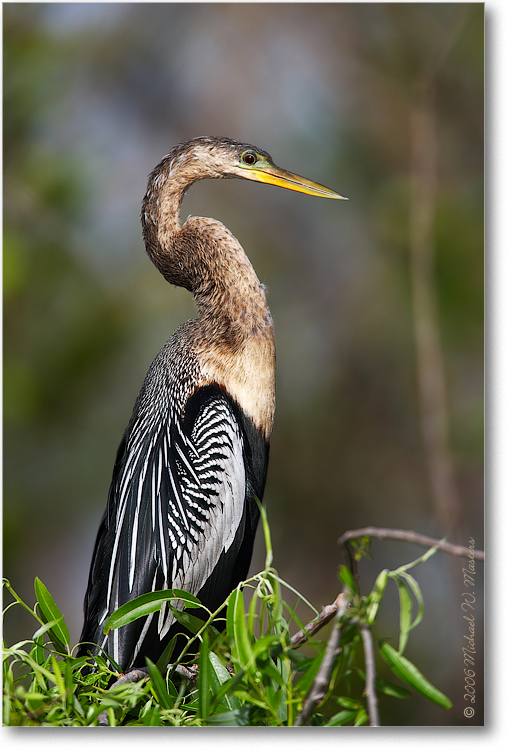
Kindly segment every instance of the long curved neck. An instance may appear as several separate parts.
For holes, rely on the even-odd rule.
[[[172,178],[172,161],[169,156],[164,158],[150,176],[141,209],[141,219],[144,243],[148,255],[161,274],[171,283],[191,289],[185,278],[182,266],[184,258],[173,257],[169,246],[174,245],[181,231],[180,218],[180,207],[186,189],[191,183]]]
[[[169,283],[187,288],[194,296],[202,324],[208,328],[214,339],[221,338],[235,347],[247,336],[256,335],[272,325],[264,291],[247,256],[238,241],[224,225],[216,220],[200,217],[190,217],[182,227],[180,223],[180,207],[185,191],[193,181],[182,167],[173,174],[164,160],[151,176],[148,189],[143,202],[141,216],[146,250],[153,263]]]
[[[268,440],[272,431],[275,403],[275,350],[273,326],[264,291],[241,245],[223,224],[212,219],[191,216],[182,227],[180,223],[180,205],[186,188],[195,180],[180,167],[172,173],[170,157],[166,157],[151,175],[141,214],[146,250],[153,263],[170,283],[187,288],[194,295],[199,315],[192,327],[192,337],[189,342],[199,360],[202,376],[206,382],[214,382],[223,385]]]

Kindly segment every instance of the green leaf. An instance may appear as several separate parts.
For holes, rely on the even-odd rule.
[[[399,620],[400,633],[399,640],[399,653],[402,654],[407,643],[409,632],[411,628],[412,614],[412,598],[404,579],[397,577],[395,580],[398,588],[400,609]]]
[[[451,708],[452,704],[450,700],[427,680],[412,662],[398,652],[389,644],[385,642],[380,642],[378,646],[380,654],[390,667],[393,672],[402,680],[414,688],[427,698],[441,707],[445,709]]]
[[[306,605],[312,611],[318,616],[319,612],[298,590],[282,579],[276,574],[276,571],[272,570],[270,573],[271,578],[277,581],[290,591],[295,594],[299,601]],[[302,628],[303,627],[303,623],[300,623],[299,627]],[[292,611],[290,607],[288,607],[289,611]]]
[[[170,641],[166,647],[163,653],[157,662],[157,668],[163,675],[169,663],[176,644],[177,636],[175,635]]]
[[[204,632],[199,655],[198,690],[199,713],[202,720],[206,723],[209,712],[209,657],[209,640],[208,633]]]
[[[266,551],[265,564],[265,569],[269,569],[271,567],[273,560],[273,552],[271,540],[271,536],[269,527],[267,519],[266,509],[258,499],[259,498],[255,497],[260,513],[264,535]]]
[[[39,640],[42,635],[52,629],[59,621],[58,619],[54,619],[47,622],[39,627],[35,632],[32,637],[34,641]],[[41,642],[42,645],[42,639]]]
[[[79,716],[83,719],[85,719],[85,713],[83,707],[78,700],[76,696],[77,695],[72,694],[72,704],[74,709]]]
[[[358,701],[350,698],[346,696],[339,696],[337,699],[337,703],[344,708],[353,711],[357,712],[361,705]]]
[[[55,674],[36,662],[27,655],[25,655],[25,661],[31,668],[37,678],[39,683],[43,689],[47,687],[46,686],[41,678],[45,678],[51,682],[56,685],[57,683],[57,679]],[[52,654],[53,659],[55,654]]]
[[[339,577],[348,589],[354,594],[358,594],[358,589],[357,584],[351,571],[348,567],[341,565],[339,569]]]
[[[226,684],[232,680],[232,676],[214,652],[210,650],[209,655],[210,668],[209,675],[213,694],[217,694],[222,685]],[[240,708],[241,703],[237,696],[232,693],[226,693],[221,700],[221,704],[232,710]]]
[[[368,716],[366,711],[363,707],[357,714],[354,722],[354,726],[361,726],[367,723],[368,721]]]
[[[249,726],[250,722],[250,706],[246,704],[234,710],[215,715],[209,717],[208,722],[209,725],[222,726]]]
[[[30,655],[36,663],[40,665],[44,664],[46,660],[45,653],[42,636],[38,636],[34,633],[33,640],[33,645],[30,651]],[[50,621],[53,623],[56,621]]]
[[[165,681],[155,664],[147,657],[145,656],[149,675],[151,687],[152,691],[163,709],[172,709],[174,703],[168,692]]]
[[[389,571],[385,569],[378,575],[373,588],[369,596],[366,611],[367,623],[370,627],[375,621],[379,607],[381,601],[385,590]]]
[[[68,707],[70,709],[72,702],[72,698],[75,688],[75,684],[73,678],[73,672],[70,660],[66,659],[64,663],[65,667],[64,676],[65,687],[66,691]]]
[[[185,611],[180,610],[175,607],[168,605],[175,619],[188,630],[195,635],[196,634],[203,629],[204,621],[192,615]]]
[[[234,651],[236,651],[239,661],[245,668],[253,659],[253,651],[251,642],[248,633],[245,621],[244,599],[241,588],[237,587],[231,594],[229,598],[227,610],[227,633],[232,642]]]
[[[160,610],[164,602],[176,600],[182,600],[187,608],[197,608],[201,607],[200,601],[194,596],[184,591],[177,589],[168,589],[168,590],[152,592],[142,595],[122,605],[114,612],[110,616],[106,621],[104,627],[104,634],[108,634],[110,630],[116,629],[150,613]]]
[[[259,583],[258,585],[254,590],[252,596],[251,602],[249,608],[248,621],[247,625],[249,633],[255,638],[255,624],[258,618],[257,611],[257,606],[259,602],[260,598],[258,591],[259,587]],[[259,631],[261,632],[263,622],[259,622]]]
[[[411,589],[417,601],[418,605],[418,611],[416,616],[413,622],[410,627],[410,630],[414,629],[421,621],[423,617],[424,611],[424,606],[423,597],[419,586],[416,580],[408,573],[404,572],[401,576],[406,582]]]
[[[406,699],[411,697],[411,693],[405,688],[401,686],[396,685],[388,681],[376,679],[376,689],[386,695],[400,699]]]
[[[143,724],[147,726],[161,726],[162,724],[160,717],[160,712],[157,710],[153,710],[144,716]]]
[[[35,578],[34,587],[42,619],[46,624],[53,620],[55,623],[49,630],[49,635],[56,650],[61,653],[67,654],[70,641],[69,631],[62,615],[45,585],[41,582],[39,578]]]
[[[48,697],[46,694],[34,692],[24,692],[20,697],[27,701],[40,703],[48,699]]]
[[[234,677],[231,677],[230,682],[227,681],[222,684],[215,696],[212,705],[211,712],[213,712],[217,706],[224,704],[226,698],[231,701],[235,700],[239,702],[238,708],[242,703],[240,695],[241,691],[239,687],[243,680],[245,675],[245,670],[240,668],[236,670]],[[247,701],[252,702],[250,696]]]
[[[413,577],[406,572],[403,572],[394,577],[399,590],[400,612],[400,628],[399,653],[403,653],[407,643],[409,632],[417,626],[421,622],[424,612],[424,604],[423,599],[419,585]],[[412,612],[413,604],[411,596],[411,591],[418,603],[418,611],[413,622],[412,620]]]
[[[51,659],[53,670],[54,677],[56,685],[62,701],[65,701],[67,694],[64,681],[60,667],[53,653]]]
[[[309,666],[299,679],[296,686],[300,695],[305,696],[309,690],[317,674],[326,651],[323,649],[317,656],[310,660]]]
[[[409,698],[412,694],[406,688],[384,680],[377,677],[375,681],[376,691],[381,692],[392,697],[403,699]],[[366,677],[365,672],[361,669],[357,668],[356,670],[361,679],[365,682]]]
[[[392,571],[389,574],[390,577],[394,577],[402,574],[422,563],[425,562],[436,553],[440,546],[436,545],[429,549],[421,556],[415,560]]]
[[[348,710],[342,710],[333,716],[324,726],[337,726],[342,725],[352,720],[356,717],[357,713],[356,711]]]

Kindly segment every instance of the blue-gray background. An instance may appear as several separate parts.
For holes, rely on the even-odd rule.
[[[182,212],[217,217],[238,236],[266,287],[276,328],[278,365],[277,408],[266,497],[278,573],[319,607],[334,600],[339,586],[337,537],[346,530],[372,524],[413,530],[483,546],[483,4],[4,4],[4,573],[18,592],[32,603],[34,576],[46,583],[66,617],[74,642],[80,635],[82,601],[95,534],[104,507],[116,450],[144,374],[159,348],[179,324],[195,313],[189,293],[166,285],[144,255],[138,215],[148,173],[175,142],[199,135],[226,135],[268,149],[277,164],[316,180],[349,197],[349,203],[322,200],[244,181],[198,182],[185,199]],[[391,724],[463,724],[461,561],[440,554],[416,573],[427,605],[423,622],[411,635],[406,654],[455,702],[454,710],[445,713],[418,696],[411,702],[384,701],[382,708]],[[362,591],[366,594],[378,571],[414,559],[421,549],[389,542],[373,544],[373,560],[360,564]],[[429,264],[422,280],[413,264],[418,248],[419,185],[428,163],[437,169],[426,195],[432,209],[422,253]],[[376,634],[385,637],[397,633],[397,600],[395,592],[381,612]],[[5,628],[8,640],[29,638],[31,624],[11,611]],[[422,397],[422,382],[437,383],[437,401]],[[431,132],[418,130],[418,106],[434,125]],[[252,571],[263,564],[263,543],[259,534]],[[446,502],[458,497],[458,511],[447,525]],[[415,303],[414,290],[422,286],[429,305]],[[440,468],[448,476],[442,493],[435,487]],[[412,158],[415,144],[423,148],[421,170]],[[438,435],[424,437],[429,420],[439,424]],[[479,597],[476,623],[480,627],[483,608]]]

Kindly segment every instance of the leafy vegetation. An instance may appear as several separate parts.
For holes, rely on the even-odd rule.
[[[302,721],[302,706],[307,705],[306,721],[322,726],[374,724],[372,704],[364,695],[369,673],[375,678],[375,667],[366,656],[365,631],[372,638],[382,659],[405,686],[376,678],[374,691],[399,699],[410,698],[410,687],[443,708],[450,708],[451,703],[403,654],[410,632],[423,618],[423,602],[419,586],[408,570],[425,561],[435,550],[394,571],[382,570],[369,596],[361,596],[355,579],[347,567],[340,568],[343,607],[336,610],[334,627],[340,627],[340,647],[331,655],[330,670],[325,674],[328,640],[315,637],[315,630],[305,623],[298,611],[303,607],[311,610],[313,619],[319,616],[316,610],[279,577],[272,565],[272,551],[268,526],[263,511],[263,521],[267,551],[264,570],[238,586],[227,599],[225,621],[219,622],[220,612],[211,613],[205,623],[190,613],[200,602],[188,593],[176,590],[146,594],[119,608],[106,622],[105,630],[117,628],[166,604],[193,635],[178,662],[170,665],[171,645],[156,664],[147,659],[146,673],[137,673],[138,681],[119,678],[118,669],[108,656],[97,657],[97,670],[87,673],[85,657],[75,658],[65,620],[44,583],[35,579],[36,604],[33,609],[23,602],[6,579],[3,585],[12,598],[4,613],[16,606],[26,608],[38,624],[33,636],[4,649],[3,664],[4,679],[3,720],[5,725],[40,725],[87,726],[99,724],[161,726],[291,726]],[[373,633],[377,614],[389,580],[396,581],[400,603],[398,650],[386,640],[377,639]],[[194,664],[181,664],[183,658],[197,639],[201,644]],[[318,682],[324,688],[315,703],[308,704]],[[289,635],[295,627],[306,632],[306,637]],[[174,600],[184,600],[185,610],[176,609]],[[296,594],[296,605],[285,601]],[[308,655],[298,648],[305,641]]]

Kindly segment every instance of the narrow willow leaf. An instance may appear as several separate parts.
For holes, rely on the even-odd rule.
[[[72,704],[74,709],[79,716],[83,719],[85,719],[85,713],[83,707],[78,700],[76,696],[76,695],[73,694],[72,699]]]
[[[264,651],[266,660],[270,660],[273,650],[276,645],[280,645],[280,640],[275,634],[268,633],[255,641],[251,648],[251,650],[256,659],[262,656]]]
[[[238,697],[244,702],[244,704],[256,706],[260,708],[266,712],[267,706],[266,700],[262,699],[257,698],[252,692],[248,692],[244,690],[239,689],[237,692]]]
[[[271,571],[271,577],[279,582],[282,586],[290,591],[296,595],[310,610],[314,612],[316,616],[319,615],[319,611],[295,588],[286,581],[282,579],[277,575],[275,571]],[[304,624],[299,624],[299,627],[302,628]]]
[[[271,536],[267,518],[266,510],[260,501],[256,498],[255,498],[259,508],[260,512],[264,536],[266,550],[265,565],[265,569],[269,569],[271,567],[273,560],[273,552],[271,540]]]
[[[280,667],[283,680],[283,685],[280,692],[280,700],[279,705],[277,709],[277,715],[279,719],[284,725],[288,720],[288,694],[287,687],[290,683],[290,674],[289,670],[285,670]]]
[[[104,634],[108,634],[110,630],[116,629],[150,613],[160,610],[164,601],[182,600],[187,608],[197,608],[202,606],[198,598],[184,591],[177,589],[170,589],[162,591],[151,592],[142,595],[120,606],[106,621],[104,627]]]
[[[221,662],[218,656],[212,651],[209,652],[210,672],[210,680],[213,694],[216,695],[221,687],[231,681],[231,675],[224,665]],[[226,693],[221,700],[221,704],[232,710],[240,708],[241,703],[237,696],[232,693]]]
[[[406,688],[384,680],[377,677],[375,681],[376,691],[381,692],[392,697],[403,699],[410,698],[412,694]],[[357,672],[361,679],[365,682],[366,678],[365,672],[360,669],[356,669]]]
[[[344,708],[353,711],[357,712],[362,705],[356,700],[350,698],[346,696],[341,696],[337,698],[337,703]]]
[[[421,621],[423,617],[424,611],[424,603],[423,598],[420,587],[415,579],[408,573],[405,572],[400,575],[406,582],[411,589],[416,600],[418,604],[418,611],[416,616],[413,622],[410,627],[410,630],[414,629]]]
[[[61,671],[60,667],[53,653],[51,658],[55,682],[62,701],[66,701],[66,694],[67,696],[64,680]]]
[[[176,644],[177,636],[175,635],[170,641],[166,647],[163,653],[157,662],[157,667],[161,674],[165,674],[164,673],[169,663]]]
[[[205,631],[200,648],[199,659],[198,686],[198,699],[200,718],[206,723],[209,712],[209,669],[210,665],[209,658],[209,637]]]
[[[122,702],[120,698],[113,695],[113,693],[106,693],[101,700],[101,704],[102,708],[111,707],[115,708],[119,708],[122,706]]]
[[[361,726],[367,723],[368,721],[368,716],[366,711],[363,707],[357,714],[354,722],[354,726]]]
[[[411,697],[411,693],[405,688],[384,680],[376,679],[376,689],[386,695],[400,699],[406,699]]]
[[[415,560],[396,569],[390,572],[389,576],[394,577],[402,574],[422,563],[425,562],[437,552],[440,546],[435,545],[429,549],[421,556]]]
[[[370,627],[373,624],[376,618],[380,603],[385,591],[389,571],[385,569],[378,575],[373,588],[369,596],[367,607],[366,609],[367,623]]]
[[[412,662],[402,655],[397,652],[390,644],[383,642],[378,645],[380,654],[390,667],[394,673],[402,680],[417,690],[428,699],[445,709],[451,708],[452,704],[450,700],[427,680]]]
[[[163,709],[169,709],[173,708],[174,703],[168,692],[165,681],[155,664],[146,656],[146,660],[150,681],[151,689]]]
[[[410,629],[411,629],[412,615],[412,608],[413,604],[411,595],[404,580],[398,577],[395,580],[398,588],[399,598],[399,604],[400,608],[399,619],[400,634],[399,639],[399,653],[402,654],[406,646]]]
[[[309,664],[308,667],[299,679],[296,686],[300,695],[305,696],[309,690],[318,672],[325,653],[324,648],[317,656],[309,660]]]
[[[153,710],[145,715],[144,725],[149,726],[162,726],[162,724],[160,716],[160,712],[156,711],[157,710]]]
[[[64,676],[67,699],[68,709],[70,710],[72,706],[72,699],[76,686],[74,679],[73,670],[70,659],[65,659],[65,669]]]
[[[337,726],[342,725],[352,720],[356,717],[357,713],[356,711],[348,710],[343,710],[334,715],[324,726]]]
[[[240,668],[236,670],[236,672],[229,682],[224,682],[216,694],[211,707],[211,714],[220,705],[225,704],[226,697],[230,700],[238,700],[240,705],[242,704],[240,693],[236,694],[237,689],[244,679],[245,674],[245,670]]]
[[[18,697],[22,698],[22,699],[27,701],[40,703],[40,702],[48,700],[47,694],[45,694],[34,692],[27,692],[19,695]]]
[[[38,636],[34,633],[33,641],[33,645],[30,651],[30,655],[36,663],[40,665],[44,664],[46,660],[45,653],[42,636]]]
[[[341,565],[339,569],[339,577],[349,590],[353,593],[358,594],[358,589],[357,584],[352,573],[348,567]]]
[[[192,615],[185,611],[180,610],[175,607],[168,605],[172,613],[176,620],[194,635],[203,629],[204,621]]]
[[[270,575],[269,577],[271,586],[273,591],[273,595],[270,599],[268,606],[268,610],[270,614],[269,621],[270,628],[278,635],[288,631],[287,624],[283,614],[283,605],[280,585],[276,577]]]
[[[250,705],[244,705],[234,710],[215,715],[209,717],[208,722],[209,725],[220,726],[248,726],[250,722]]]
[[[253,593],[251,601],[249,608],[248,623],[248,631],[254,638],[256,637],[255,630],[255,625],[258,619],[257,611],[257,606],[259,599],[258,588],[257,586]],[[259,621],[259,634],[261,633],[262,621]]]
[[[46,623],[50,621],[56,621],[54,626],[50,627],[49,634],[51,640],[57,651],[67,654],[70,641],[69,631],[62,615],[45,585],[41,582],[39,578],[35,578],[34,587],[42,619]]]
[[[240,587],[237,587],[230,596],[227,609],[227,629],[228,635],[232,641],[234,650],[236,650],[239,660],[244,667],[248,665],[253,656],[252,647],[245,622],[244,599],[243,594]]]
[[[42,635],[50,630],[59,622],[57,619],[53,619],[40,626],[35,632],[32,637],[34,640],[39,639]]]
[[[39,664],[28,656],[26,656],[25,661],[30,666],[36,677],[42,689],[46,689],[47,687],[45,683],[43,678],[51,682],[56,685],[56,679],[55,675],[43,666]]]

